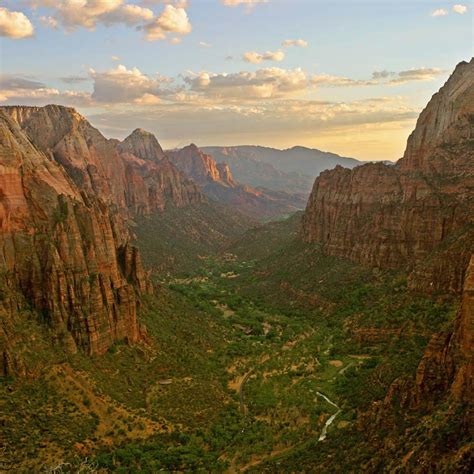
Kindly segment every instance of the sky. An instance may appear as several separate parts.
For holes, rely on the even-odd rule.
[[[414,127],[419,113],[461,60],[469,61],[473,55],[473,5],[472,1],[401,0],[30,0],[0,0],[0,105],[22,104],[29,105],[61,104],[74,107],[106,136],[122,139],[138,127],[154,132],[164,148],[183,146],[192,142],[201,146],[250,144],[287,148],[298,145],[321,149],[365,160],[395,160],[402,156],[408,135]]]

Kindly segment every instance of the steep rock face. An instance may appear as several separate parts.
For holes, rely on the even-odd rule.
[[[202,147],[203,151],[210,154],[216,161],[228,163],[235,178],[239,181],[257,187],[262,187],[274,190],[309,195],[314,180],[322,171],[333,168],[337,165],[352,168],[360,164],[357,160],[339,156],[335,154],[299,146],[284,150],[258,146],[236,146],[232,147]]]
[[[157,162],[159,162],[165,155],[157,139],[153,134],[142,129],[136,129],[122,142],[118,146],[119,151],[132,154],[144,160],[151,160]]]
[[[252,188],[252,187],[236,183],[233,178],[230,168],[226,163],[217,163],[211,156],[203,153],[196,145],[192,144],[180,150],[174,150],[167,152],[169,157],[173,164],[200,185],[207,196],[216,201],[230,205],[242,213],[255,218],[270,217],[290,213],[302,208],[302,201],[301,197],[282,192],[278,192]]]
[[[194,143],[182,149],[167,152],[170,160],[182,171],[188,176],[201,185],[205,185],[211,182],[218,182],[224,185],[233,186],[233,180],[229,169],[218,166],[214,159],[209,155],[201,151]],[[223,172],[221,176],[221,169]]]
[[[138,128],[123,143],[107,139],[84,118],[73,109],[54,105],[44,107],[3,107],[2,109],[18,123],[32,142],[42,151],[63,166],[66,171],[80,189],[90,196],[98,197],[106,203],[116,205],[123,213],[138,214],[149,213],[163,209],[168,203],[177,207],[196,202],[201,202],[204,198],[194,183],[187,179],[168,163],[161,163],[164,154],[155,136]]]
[[[461,291],[464,271],[474,250],[473,230],[474,204],[474,60],[469,63],[461,63],[439,93],[434,95],[427,107],[420,116],[415,130],[410,137],[404,157],[393,167],[381,163],[363,165],[351,170],[340,167],[322,173],[316,180],[303,219],[302,236],[305,241],[323,243],[328,254],[345,257],[355,261],[387,268],[414,268],[411,280],[412,286],[427,290],[441,290]],[[461,246],[457,244],[460,239],[465,243]]]
[[[47,144],[49,137],[38,134],[42,141],[36,147],[13,119],[0,110],[0,220],[1,316],[3,364],[3,372],[8,372],[21,365],[15,358],[14,337],[7,337],[12,330],[9,321],[23,304],[10,295],[18,294],[37,311],[43,314],[43,318],[63,347],[73,351],[80,348],[89,353],[103,353],[117,340],[137,341],[141,335],[137,319],[138,293],[147,289],[138,253],[131,248],[127,229],[122,218],[100,199],[80,189],[61,166],[39,149]],[[17,110],[15,119],[22,123],[31,111]]]
[[[445,441],[441,441],[443,446],[436,445],[442,437],[442,433],[456,427],[455,434],[459,439],[472,440],[474,421],[474,384],[474,255],[466,271],[460,307],[453,330],[433,335],[419,364],[414,378],[396,379],[390,387],[384,399],[373,403],[369,410],[359,415],[358,426],[368,437],[368,442],[373,441],[379,444],[380,459],[390,460],[389,470],[394,472],[402,468],[411,472],[426,472],[427,465],[438,471],[446,465],[448,471],[468,472],[470,450],[461,446],[457,453],[443,451]],[[400,435],[400,419],[401,413],[408,422],[407,426],[416,425]],[[379,472],[379,468],[368,463],[367,472]],[[383,440],[378,436],[382,428],[386,434]],[[409,470],[406,465],[409,460],[412,466]],[[420,413],[424,415],[420,422]]]

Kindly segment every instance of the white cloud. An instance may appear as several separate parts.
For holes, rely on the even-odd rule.
[[[308,86],[307,74],[300,68],[289,70],[274,67],[270,68],[260,69],[254,72],[243,72],[228,74],[215,74],[204,72],[189,75],[185,79],[191,90],[208,98],[245,101],[246,100],[279,98],[303,92]]]
[[[111,58],[113,61],[119,61],[120,59],[120,57],[116,55],[112,55]]]
[[[185,35],[190,33],[192,29],[191,23],[190,23],[185,9],[181,8],[177,8],[172,5],[167,5],[159,17],[144,26],[144,29],[146,33],[146,39],[149,41],[161,40],[166,39],[167,34],[171,33],[181,35]]]
[[[6,8],[0,7],[0,36],[8,37],[14,39],[21,39],[33,36],[34,32],[34,27],[26,15],[21,12],[11,11]]]
[[[431,16],[436,17],[444,16],[448,15],[448,11],[446,9],[442,8],[434,10],[431,14]]]
[[[122,23],[131,26],[143,23],[143,22],[152,20],[154,18],[154,14],[152,10],[132,4],[125,4],[101,16],[101,21],[106,25],[110,25],[118,23]]]
[[[160,15],[156,17],[152,10],[134,3],[128,3],[123,0],[30,0],[32,8],[43,7],[52,9],[52,15],[42,17],[43,24],[55,28],[60,24],[68,33],[80,27],[93,30],[100,24],[111,26],[115,24],[121,24],[145,31],[145,38],[149,41],[169,39],[168,34],[184,35],[190,33],[192,28],[185,9],[188,3],[182,0],[172,1],[159,1],[166,4]],[[170,42],[175,43],[180,41],[173,38]],[[158,2],[148,1],[152,4]]]
[[[467,6],[459,4],[457,4],[452,7],[453,12],[460,14],[462,14],[461,15],[466,13],[468,9]]]
[[[212,47],[212,44],[202,41],[200,43],[199,41],[199,46],[204,48],[208,48]]]
[[[128,69],[123,65],[118,65],[116,68],[103,72],[90,71],[90,75],[94,81],[92,99],[99,103],[115,104],[120,103],[144,102],[151,103],[153,95],[157,98],[161,95],[166,95],[170,93],[168,89],[163,89],[162,85],[169,84],[170,80],[163,77],[151,78],[136,68]]]
[[[282,46],[285,47],[302,47],[306,48],[308,46],[308,42],[302,39],[289,39],[284,41],[283,40]]]
[[[280,50],[274,52],[268,51],[264,53],[251,52],[247,52],[243,55],[243,59],[247,62],[254,64],[258,64],[264,61],[272,61],[281,62],[285,57],[285,53]]]

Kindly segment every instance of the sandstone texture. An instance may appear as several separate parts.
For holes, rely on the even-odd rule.
[[[438,93],[434,95],[419,118],[415,129],[409,138],[404,157],[392,166],[381,163],[367,164],[350,170],[339,166],[333,170],[323,172],[316,180],[303,218],[302,237],[305,241],[322,243],[328,254],[384,268],[407,268],[412,271],[410,282],[413,287],[426,291],[445,290],[459,293],[462,289],[464,272],[474,248],[474,61],[460,63],[451,77]]]
[[[107,139],[74,109],[52,105],[44,107],[0,107],[0,280],[1,288],[0,313],[0,351],[3,355],[3,373],[25,373],[26,369],[15,349],[15,317],[31,308],[38,314],[58,346],[71,353],[81,349],[90,354],[103,354],[118,340],[139,341],[144,333],[137,319],[141,296],[152,289],[142,266],[139,252],[131,243],[129,220],[136,216],[161,211],[167,206],[179,207],[206,200],[197,185],[183,175],[165,156],[155,137],[141,130],[136,130],[122,142]]]

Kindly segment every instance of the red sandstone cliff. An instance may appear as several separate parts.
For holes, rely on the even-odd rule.
[[[63,166],[67,173],[81,190],[92,196],[98,197],[106,203],[115,205],[124,212],[129,210],[131,214],[146,214],[162,209],[168,204],[179,207],[204,200],[204,196],[193,182],[186,178],[171,164],[163,160],[164,154],[155,137],[150,133],[137,129],[121,143],[116,140],[108,140],[83,117],[73,109],[61,106],[51,105],[44,107],[28,107],[20,106],[2,107],[3,111],[11,116],[20,126],[31,141],[42,151]]]
[[[323,172],[316,180],[303,218],[302,237],[306,242],[321,242],[328,254],[386,268],[408,268],[412,270],[411,283],[416,288],[461,292],[464,271],[474,250],[474,62],[458,64],[454,73],[421,114],[414,131],[410,136],[404,156],[394,167],[379,163],[360,166],[351,170],[339,166],[333,170]]]
[[[55,339],[60,340],[63,347],[75,351],[78,347],[90,353],[103,353],[118,339],[137,341],[140,330],[137,320],[138,293],[147,289],[138,253],[130,246],[128,233],[122,218],[101,200],[83,192],[66,173],[64,169],[35,146],[11,118],[0,111],[0,248],[0,259],[2,294],[0,306],[1,336],[4,365],[3,372],[14,370],[14,336],[10,337],[12,317],[27,303],[42,314]]]
[[[73,109],[53,105],[44,107],[0,107],[0,285],[2,289],[0,305],[0,350],[3,354],[3,371],[22,371],[16,352],[13,319],[29,305],[42,315],[55,340],[60,341],[60,346],[73,351],[79,348],[89,353],[103,353],[117,340],[137,341],[140,337],[140,328],[136,318],[140,295],[148,291],[148,284],[141,265],[139,253],[130,243],[127,221],[130,217],[162,210],[168,205],[179,207],[205,199],[199,188],[167,160],[154,136],[139,130],[122,142],[108,140]]]

